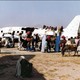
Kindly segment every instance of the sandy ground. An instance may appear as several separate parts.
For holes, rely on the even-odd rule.
[[[61,53],[46,53],[36,52],[20,51],[15,48],[11,49],[12,48],[5,49],[7,48],[3,48],[2,50],[1,48],[0,61],[0,80],[80,80],[80,56],[73,56],[73,51],[69,57],[68,53],[67,52],[64,58],[63,56],[62,58]],[[24,55],[28,61],[32,63],[33,65],[33,74],[32,78],[18,78],[15,76],[16,70],[16,63],[20,55]]]

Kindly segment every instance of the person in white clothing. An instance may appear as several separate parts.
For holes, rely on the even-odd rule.
[[[46,44],[46,31],[42,38],[42,41],[41,52],[45,52]]]

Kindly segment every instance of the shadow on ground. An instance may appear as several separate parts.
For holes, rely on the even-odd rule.
[[[8,56],[10,55],[6,56],[8,55],[1,57],[0,60],[0,80],[47,80],[43,77],[44,75],[40,73],[33,67],[33,76],[30,78],[26,78],[20,79],[22,78],[18,78],[15,76],[16,70],[16,63],[20,56],[21,55],[12,55]],[[24,55],[28,61],[34,57],[36,56],[34,55]]]

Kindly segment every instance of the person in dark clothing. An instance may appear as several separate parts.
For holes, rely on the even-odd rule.
[[[61,40],[60,45],[61,48],[62,46],[61,51],[62,56],[64,56],[64,51],[65,53],[66,47],[65,49],[66,40],[64,36],[62,36],[62,39],[64,40]]]
[[[8,39],[8,44],[5,46],[8,48],[13,48],[13,43],[11,38],[10,37],[6,38]]]
[[[15,31],[13,31],[12,36],[13,47],[15,47],[15,42],[14,37]]]
[[[46,40],[47,42],[47,52],[50,52],[51,50],[51,44],[50,46],[51,42],[51,37],[49,36],[48,35]]]
[[[17,61],[16,68],[16,76],[19,77],[24,77],[22,78],[28,77],[32,77],[32,63],[29,63],[24,56],[20,56],[19,60]]]
[[[30,32],[28,32],[26,40],[27,42],[27,50],[30,51],[31,51],[31,43],[32,37]]]
[[[32,51],[35,51],[35,47],[36,41],[36,35],[35,33],[32,37]]]
[[[35,47],[38,47],[38,43],[40,39],[38,34],[36,34],[36,42]]]
[[[20,63],[21,65],[21,76],[24,77],[31,77],[32,75],[32,63],[29,63],[26,59],[22,59]]]

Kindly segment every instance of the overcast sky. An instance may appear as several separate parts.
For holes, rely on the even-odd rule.
[[[59,26],[64,25],[62,26],[66,27],[76,15],[80,15],[80,1],[0,1],[0,27],[9,26],[35,26],[39,27],[37,25],[41,26],[45,24],[45,25],[52,26]]]

